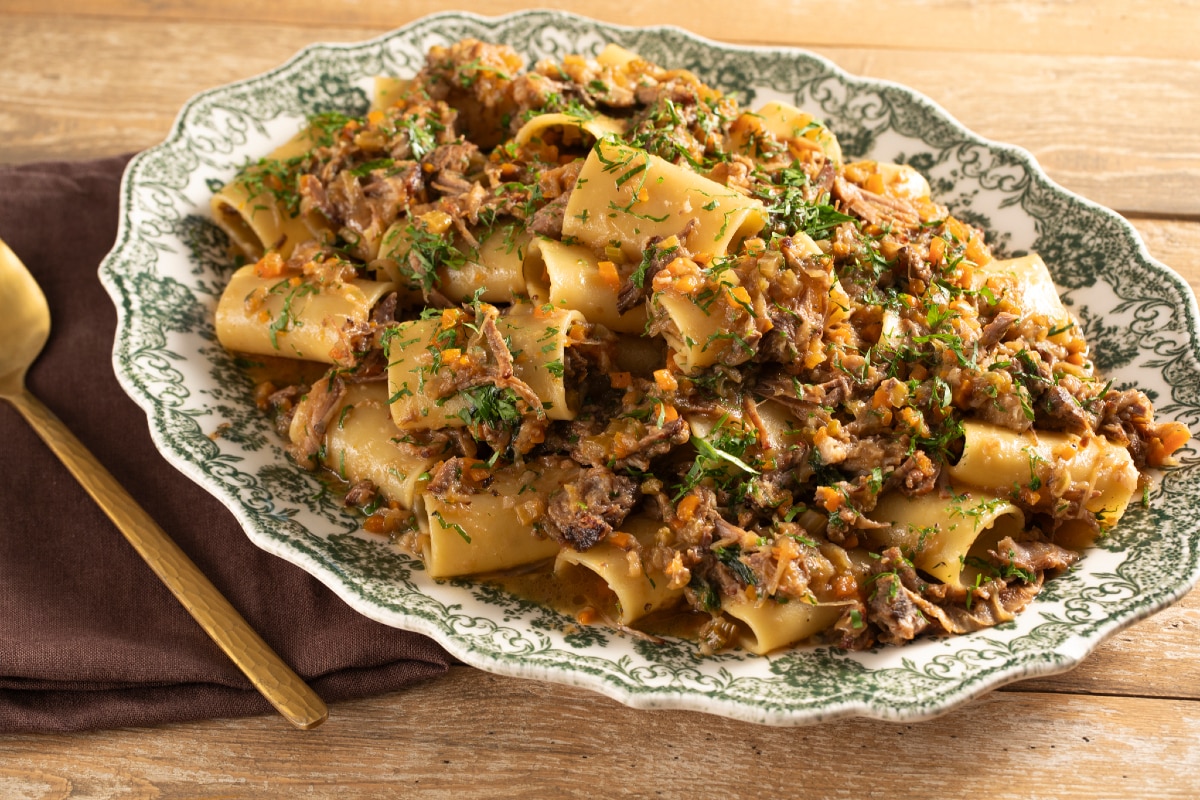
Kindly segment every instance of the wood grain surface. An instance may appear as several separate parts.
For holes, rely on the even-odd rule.
[[[0,735],[0,798],[118,798],[383,797],[785,797],[1192,798],[1200,796],[1200,591],[1113,636],[1072,672],[1016,683],[925,723],[899,724],[853,719],[798,729],[768,728],[688,712],[636,711],[584,690],[489,675],[466,667],[402,692],[334,706],[325,727],[301,734],[275,716],[67,735]],[[675,23],[711,38],[746,44],[785,44],[809,48],[854,73],[895,80],[927,94],[975,132],[1030,149],[1057,182],[1129,217],[1154,255],[1200,287],[1200,2],[1140,0],[976,2],[972,0],[850,0],[846,2],[694,2],[684,16],[674,0],[616,0],[607,4],[563,3],[568,10],[626,24]],[[289,4],[260,0],[0,0],[0,163],[93,157],[141,149],[161,141],[186,99],[205,89],[270,69],[313,41],[356,41],[442,9],[433,1],[300,0]],[[516,0],[459,3],[458,8],[494,15],[527,7]]]

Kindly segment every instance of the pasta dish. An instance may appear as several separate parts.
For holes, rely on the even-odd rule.
[[[468,40],[433,49],[413,79],[379,78],[367,115],[318,114],[288,143],[244,168],[212,197],[213,216],[246,261],[230,278],[215,315],[218,339],[228,350],[253,357],[259,407],[274,418],[293,461],[337,484],[368,530],[416,553],[433,579],[472,576],[524,588],[575,614],[645,638],[684,631],[710,653],[731,646],[762,654],[805,640],[854,649],[976,630],[1009,620],[1145,493],[1145,470],[1166,464],[1190,436],[1180,423],[1155,421],[1150,400],[1135,388],[1115,388],[1096,373],[1085,340],[1037,254],[997,259],[978,230],[936,201],[926,178],[909,165],[844,159],[835,133],[802,109],[774,101],[750,111],[685,70],[664,69],[612,44],[596,55],[526,65],[509,47]]]

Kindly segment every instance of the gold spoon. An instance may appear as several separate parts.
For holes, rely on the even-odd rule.
[[[95,500],[174,595],[271,704],[291,723],[301,729],[313,729],[328,717],[325,704],[260,637],[183,552],[100,463],[50,410],[32,395],[24,385],[25,374],[44,346],[50,331],[50,316],[46,298],[25,266],[0,239],[0,343],[0,397],[10,401]]]

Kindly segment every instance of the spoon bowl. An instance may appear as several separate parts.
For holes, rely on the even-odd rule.
[[[317,726],[328,716],[325,704],[258,635],[187,556],[67,427],[25,387],[25,376],[49,339],[50,315],[46,298],[30,272],[6,243],[0,240],[0,365],[0,398],[10,401],[116,525],[129,542],[199,624],[275,708],[295,726],[306,730]]]
[[[0,239],[0,341],[5,344],[0,350],[0,397],[10,398],[24,391],[24,377],[29,367],[41,352],[49,336],[50,326],[50,313],[45,296],[32,276],[5,242]]]

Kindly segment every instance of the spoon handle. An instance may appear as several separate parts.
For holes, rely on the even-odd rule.
[[[325,720],[328,711],[323,701],[265,642],[177,545],[94,456],[44,404],[26,390],[8,398],[39,435],[110,518],[156,574],[208,634],[242,671],[259,691],[289,722],[301,729],[311,729]]]

